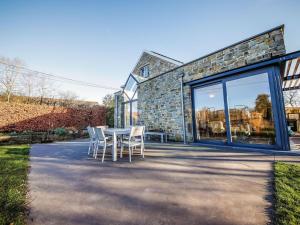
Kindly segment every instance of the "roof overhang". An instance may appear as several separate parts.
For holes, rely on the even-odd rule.
[[[300,56],[293,58],[286,61],[285,61],[284,65],[282,65],[281,71],[283,83],[282,86],[284,91],[299,89],[300,89]]]
[[[235,74],[242,73],[247,71],[277,64],[280,64],[281,75],[283,83],[282,86],[284,91],[287,90],[300,89],[300,51],[296,51],[282,56],[277,57],[267,60],[256,63],[227,71],[214,74],[207,77],[196,80],[190,81],[185,83],[185,85],[191,85],[191,86],[211,80],[217,79],[223,77],[230,76]]]

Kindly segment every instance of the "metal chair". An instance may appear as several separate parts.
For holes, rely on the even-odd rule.
[[[107,146],[108,147],[112,147],[113,145],[113,144],[108,142],[107,138],[106,138],[102,128],[94,128],[96,136],[96,144],[94,150],[94,155],[93,155],[95,159],[97,158],[99,147],[101,147],[103,148],[102,155],[102,163],[104,162],[105,154]]]
[[[145,127],[143,126],[133,126],[132,128],[131,126],[131,131],[128,140],[123,140],[121,143],[121,149],[120,156],[122,159],[124,145],[125,146],[127,146],[129,150],[129,162],[131,162],[131,156],[133,153],[133,148],[134,150],[137,146],[141,146],[141,148],[140,152],[143,158],[144,158],[144,137]]]
[[[88,126],[87,129],[89,136],[90,139],[88,151],[88,155],[90,155],[91,150],[95,151],[94,150],[96,142],[96,136],[95,131],[93,127]]]

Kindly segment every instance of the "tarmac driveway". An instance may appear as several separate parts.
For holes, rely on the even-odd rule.
[[[33,145],[31,151],[31,171],[29,177],[30,197],[31,201],[30,205],[31,209],[29,224],[62,224],[66,225],[71,224],[132,225],[160,225],[243,224],[267,224],[271,222],[272,204],[271,186],[272,180],[272,164],[275,156],[254,152],[244,152],[220,150],[205,148],[189,149],[179,148],[174,150],[146,148],[146,157],[143,161],[137,154],[130,165],[126,158],[113,164],[108,156],[104,164],[87,156],[87,142],[66,142],[64,143],[42,144]],[[290,161],[300,161],[299,156],[293,156],[283,158]]]

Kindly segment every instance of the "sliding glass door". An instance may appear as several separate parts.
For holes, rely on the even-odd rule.
[[[130,125],[131,116],[130,103],[129,101],[128,103],[124,103],[124,126],[125,128],[130,127],[131,123]]]
[[[275,126],[272,105],[269,77],[268,73],[261,73],[254,75],[240,75],[234,77],[221,80],[217,83],[204,86],[195,87],[193,90],[194,118],[194,137],[196,142],[206,141],[207,142],[215,142],[224,143],[232,145],[260,145],[271,146],[276,144]]]
[[[260,74],[226,82],[228,104],[230,115],[230,125],[232,141],[234,143],[257,144],[262,144],[271,145],[275,144],[275,129],[273,117],[271,98],[268,75],[269,74],[265,73],[264,74]]]
[[[123,119],[124,123],[123,123],[125,128],[127,128],[131,126],[138,125],[138,121],[139,115],[137,105],[137,100],[132,100],[134,101],[131,101],[123,103],[124,117]]]
[[[201,140],[216,141],[220,141],[225,142],[227,138],[226,135],[226,126],[224,106],[223,87],[222,83],[217,84],[205,87],[201,87],[194,90],[194,98],[195,112],[196,134],[196,138],[199,142]]]

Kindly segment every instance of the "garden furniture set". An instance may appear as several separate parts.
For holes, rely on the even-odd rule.
[[[130,128],[109,128],[106,126],[102,126],[92,127],[88,126],[87,128],[89,135],[90,139],[88,151],[89,156],[92,152],[94,158],[97,158],[100,150],[102,149],[102,163],[104,162],[106,150],[107,148],[111,148],[112,156],[112,161],[117,161],[117,156],[118,144],[120,147],[120,158],[124,157],[123,156],[124,147],[128,148],[129,154],[129,162],[131,162],[131,158],[133,151],[136,147],[140,146],[140,153],[144,159],[144,144],[145,126],[133,126]]]

